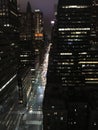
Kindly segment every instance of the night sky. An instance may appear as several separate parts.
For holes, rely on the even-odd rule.
[[[48,34],[50,31],[50,21],[54,19],[54,11],[55,5],[56,5],[58,0],[20,0],[20,7],[22,11],[25,11],[27,2],[29,1],[31,5],[32,9],[33,12],[35,9],[39,9],[43,12],[44,16],[45,29],[47,32]],[[18,1],[19,3],[19,0]]]

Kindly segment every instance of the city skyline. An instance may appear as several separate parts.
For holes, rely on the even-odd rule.
[[[26,130],[24,129],[33,130],[84,130],[82,129],[91,130],[98,130],[98,14],[98,0],[58,0],[58,4],[56,0],[42,0],[40,3],[40,0],[0,0],[0,130]]]
[[[55,5],[57,4],[58,0],[44,0],[40,2],[40,0],[28,0],[22,1],[24,0],[18,0],[18,5],[20,6],[20,10],[23,11],[27,10],[26,9],[27,2],[30,2],[32,10],[33,11],[36,9],[40,9],[43,13],[44,18],[45,28],[46,31],[50,38],[51,25],[51,21],[54,19]]]

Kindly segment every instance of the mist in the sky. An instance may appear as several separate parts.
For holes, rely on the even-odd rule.
[[[46,33],[50,32],[50,28],[51,24],[50,23],[52,19],[53,21],[54,17],[55,5],[56,5],[58,0],[18,0],[18,5],[20,2],[20,7],[21,11],[25,11],[27,2],[29,1],[31,5],[32,9],[33,12],[35,9],[40,9],[43,13],[44,16],[45,30],[48,32]]]

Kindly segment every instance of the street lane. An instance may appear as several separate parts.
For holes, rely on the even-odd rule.
[[[49,52],[50,46],[47,51],[47,52],[44,57],[44,61],[42,65],[40,67],[37,73],[38,73],[36,77],[35,84],[34,83],[33,93],[32,91],[31,96],[27,105],[26,111],[23,115],[17,130],[43,130],[43,120],[42,105],[44,94],[45,87],[46,83],[46,76],[48,64]]]
[[[36,79],[34,83],[32,84],[34,84],[29,101],[28,100],[27,106],[26,108],[19,106],[16,93],[17,89],[17,85],[16,88],[16,90],[12,93],[10,98],[8,99],[15,100],[15,102],[11,104],[7,110],[1,114],[0,115],[0,130],[31,130],[31,129],[36,130],[42,130],[43,126],[43,120],[42,105],[44,94],[45,87],[46,83],[46,77],[48,61],[49,53],[49,47],[47,51],[47,52],[44,57],[44,61],[42,65],[39,68],[37,72]],[[15,97],[15,99],[13,99],[13,94]]]

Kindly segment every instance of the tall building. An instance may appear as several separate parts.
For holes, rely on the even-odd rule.
[[[44,37],[43,23],[43,13],[38,9],[37,8],[34,12],[34,39],[36,40],[43,41]]]
[[[18,19],[17,4],[17,0],[0,0],[0,28],[3,29],[5,34],[4,34],[7,39],[11,42],[11,45],[14,41],[15,43],[15,39],[17,42],[19,39],[18,40],[19,33],[18,24],[19,26]]]
[[[48,129],[55,130],[63,129],[72,130],[84,130],[82,129],[90,130],[90,127],[98,128],[96,120],[97,119],[92,117],[96,115],[93,114],[98,112],[92,110],[94,109],[92,108],[97,109],[97,103],[98,99],[97,94],[97,90],[96,86],[98,85],[98,74],[97,70],[98,64],[98,56],[97,52],[91,50],[92,45],[91,41],[92,31],[92,10],[93,12],[92,5],[92,0],[59,0],[58,3],[56,22],[55,28],[54,31],[56,34],[54,34],[53,43],[52,48],[50,52],[50,57],[48,70],[47,77],[47,82],[43,104],[44,122],[45,122],[44,126],[44,130]],[[91,93],[92,90],[92,95]]]
[[[17,58],[17,54],[19,38],[18,20],[17,5],[17,1],[15,0],[0,0],[0,105],[5,109],[11,105],[12,99],[14,103],[14,101],[16,97],[17,91],[17,64],[18,66]]]
[[[34,30],[33,32],[34,28],[34,24],[33,15],[30,3],[28,1],[27,5],[26,12],[19,13],[20,25],[20,40],[22,41],[29,40],[33,40],[34,38],[33,34],[34,36]]]
[[[44,23],[43,16],[43,12],[42,12],[38,9],[37,8],[34,12],[34,39],[35,49],[36,58],[37,60],[35,61],[39,64],[36,65],[38,66],[42,63],[43,59],[42,56],[43,58],[44,46],[45,48],[44,44],[45,42],[44,29],[44,25],[43,27]]]
[[[98,0],[93,0],[92,7],[92,18],[91,31],[91,39],[92,49],[97,49],[98,51],[98,14],[97,16],[98,12]]]
[[[19,46],[20,50],[18,66],[18,78],[19,94],[19,103],[26,105],[27,102],[29,98],[32,87],[32,82],[34,81],[35,67],[35,53],[33,41],[34,39],[33,27],[34,29],[33,15],[30,3],[28,1],[27,5],[26,12],[23,12],[19,13],[20,27],[20,42]],[[32,76],[31,74],[32,72]]]
[[[20,27],[20,50],[21,48],[20,60],[21,64],[23,64],[25,66],[31,66],[29,65],[33,66],[34,64],[34,54],[35,54],[33,41],[34,39],[34,33],[33,29],[34,31],[34,26],[33,15],[30,3],[28,1],[27,5],[26,12],[21,12],[19,13]]]
[[[78,64],[79,57],[79,53],[81,53],[87,51],[90,47],[90,40],[91,20],[91,5],[92,5],[91,1],[82,1],[78,2],[77,0],[73,2],[72,0],[68,1],[61,0],[58,4],[57,19],[56,28],[56,32],[55,30],[56,35],[55,42],[53,46],[55,46],[55,51],[53,55],[54,56],[53,58],[54,66],[56,73],[56,75],[60,77],[61,83],[61,87],[64,89],[68,89],[73,86],[74,88],[79,87],[80,84],[81,86],[83,82],[81,82],[82,77],[81,70],[81,65]]]
[[[92,49],[88,50],[88,51],[83,53],[79,53],[80,57],[79,55],[79,62],[77,62],[81,65],[82,69],[82,75],[84,76],[85,82],[85,88],[91,89],[92,87],[93,91],[95,88],[97,91],[98,81],[98,68],[97,70],[98,66],[98,50],[93,50]]]

